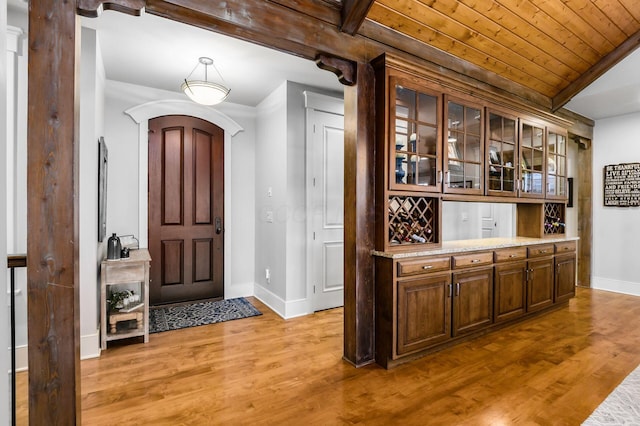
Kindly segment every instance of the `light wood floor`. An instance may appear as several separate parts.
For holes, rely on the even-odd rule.
[[[569,307],[431,355],[388,371],[374,365],[356,369],[342,360],[342,309],[336,309],[285,321],[254,298],[249,299],[264,315],[241,320],[151,335],[149,343],[112,346],[98,359],[82,361],[82,423],[86,425],[207,425],[211,424],[322,425],[358,424],[375,425],[579,425],[640,362],[640,298],[595,290],[580,289]],[[27,424],[25,398],[21,401],[19,424]],[[20,375],[20,394],[26,394],[26,372]]]

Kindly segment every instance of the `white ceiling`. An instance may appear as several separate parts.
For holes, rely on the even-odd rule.
[[[254,106],[284,81],[288,80],[342,92],[342,87],[332,73],[318,69],[314,62],[266,48],[148,14],[135,17],[112,11],[104,11],[98,19],[83,18],[83,26],[98,29],[107,79],[178,92],[183,79],[193,70],[199,56],[208,56],[214,59],[215,63],[231,92],[227,101],[239,104]],[[618,64],[572,99],[565,107],[593,120],[640,111],[640,48]],[[21,8],[26,14],[26,3],[22,0],[8,0],[9,6]]]
[[[226,85],[232,90],[226,101],[254,107],[285,80],[342,92],[343,88],[334,74],[319,69],[314,62],[257,45],[148,14],[135,17],[112,11],[105,11],[97,18],[82,18],[82,26],[96,29],[103,57],[107,79],[178,92],[183,81],[196,66],[199,57],[204,56],[212,58]],[[194,72],[192,79],[204,79],[204,69],[201,65]],[[216,72],[209,66],[209,80],[221,82]]]
[[[640,49],[636,49],[632,54],[628,56],[582,91],[566,104],[566,108],[594,120],[636,112],[640,112]]]

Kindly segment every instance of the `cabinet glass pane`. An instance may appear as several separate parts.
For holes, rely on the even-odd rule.
[[[437,184],[435,178],[436,176],[436,162],[435,158],[419,157],[419,161],[417,163],[418,174],[416,184],[424,186],[429,186]]]
[[[437,121],[437,97],[419,93],[418,103],[419,107],[418,113],[417,120],[421,122],[436,125]]]
[[[447,154],[449,158],[454,159],[463,159],[464,147],[464,134],[455,132],[450,132],[450,134],[448,137],[448,150]]]
[[[481,114],[480,110],[474,108],[470,108],[466,107],[466,117],[465,124],[467,133],[470,134],[479,136],[481,132]]]
[[[515,166],[514,158],[515,156],[515,145],[502,143],[503,150],[503,154],[502,157],[504,166],[513,167]]]
[[[566,183],[566,179],[563,177],[558,177],[557,183],[558,187],[558,191],[557,194],[559,195],[563,195],[567,194],[566,189],[567,184]]]
[[[472,188],[476,189],[480,188],[480,170],[481,172],[480,164],[471,164],[467,163],[465,165],[464,188]]]
[[[532,147],[533,145],[532,137],[533,131],[531,126],[524,124],[522,128],[521,144],[525,147]]]
[[[456,161],[448,161],[448,174],[447,178],[448,182],[448,186],[451,188],[463,188],[464,180],[465,179],[464,174],[463,163]]]
[[[548,175],[547,177],[548,193],[551,194],[556,194],[556,176],[554,175]]]
[[[448,125],[449,129],[456,130],[460,130],[464,123],[464,109],[462,105],[452,102],[448,102]]]
[[[558,154],[562,155],[566,155],[566,139],[565,137],[561,135],[557,135],[557,150]]]
[[[510,142],[515,143],[516,139],[516,124],[515,120],[507,118],[504,118],[504,129],[503,138],[502,138],[504,142]]]
[[[515,169],[513,168],[503,168],[503,188],[501,188],[505,191],[513,191],[515,190],[514,181],[514,173]]]
[[[556,165],[556,156],[551,154],[549,156],[548,154],[547,165],[547,172],[551,174],[553,174],[557,172]]]
[[[543,146],[543,139],[544,131],[542,128],[534,127],[532,129],[532,146],[535,148],[542,148]]]
[[[556,162],[557,170],[557,174],[561,176],[566,176],[565,165],[566,164],[565,157],[561,157],[559,156]]]
[[[400,183],[407,184],[407,166],[409,155],[405,154],[396,153],[395,162],[395,175],[396,183]]]
[[[532,173],[528,171],[523,171],[522,174],[522,189],[524,192],[531,193],[532,191],[533,184]]]
[[[409,150],[408,143],[407,145],[408,139],[409,130],[410,123],[404,120],[396,119],[395,138],[396,142],[396,149],[405,151]]]
[[[407,89],[401,86],[396,86],[396,116],[404,118],[415,118],[415,98],[416,98],[414,90]]]
[[[530,149],[523,149],[522,154],[522,168],[526,170],[531,170],[533,167],[533,151]]]
[[[556,139],[555,134],[550,133],[548,139],[548,143],[547,147],[548,149],[548,153],[555,153],[556,151]]]
[[[544,163],[543,156],[543,152],[540,150],[534,150],[533,153],[533,169],[536,171],[543,171],[544,169],[543,167]]]
[[[491,166],[489,174],[489,190],[502,190],[502,167],[498,166]]]
[[[490,121],[489,125],[490,129],[489,134],[490,132],[490,139],[497,140],[502,140],[503,138],[502,130],[503,118],[499,116],[494,114],[490,114]]]
[[[480,163],[480,155],[481,141],[480,136],[467,135],[465,143],[465,150],[464,157],[466,161],[476,162]]]
[[[492,140],[490,143],[488,157],[489,162],[490,166],[497,165],[502,165],[502,143]]]
[[[422,155],[436,155],[437,143],[437,130],[435,127],[420,125],[418,128],[418,143],[417,152]]]

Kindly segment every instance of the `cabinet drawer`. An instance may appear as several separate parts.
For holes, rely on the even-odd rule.
[[[558,253],[571,252],[576,251],[576,241],[569,241],[565,242],[557,243],[555,245],[555,252]]]
[[[125,283],[144,281],[144,265],[140,263],[136,263],[132,264],[106,265],[106,284]]]
[[[554,254],[554,244],[545,244],[543,245],[539,245],[528,247],[528,257],[538,257],[552,255]]]
[[[419,258],[410,260],[400,261],[398,263],[398,276],[401,277],[439,271],[445,271],[450,269],[450,257],[435,257],[433,258],[429,257],[427,258]]]
[[[521,260],[526,259],[527,255],[527,251],[526,247],[517,247],[515,248],[502,249],[494,251],[494,261],[497,263],[504,262]]]
[[[491,264],[493,263],[493,252],[491,251],[489,252],[484,252],[461,255],[453,256],[453,267],[456,269],[468,267],[472,267]]]

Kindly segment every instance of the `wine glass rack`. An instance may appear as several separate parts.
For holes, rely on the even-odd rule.
[[[420,244],[431,244],[437,242],[437,209],[438,203],[436,198],[407,196],[390,196],[388,200],[388,225],[389,245],[394,246]]]
[[[565,234],[565,205],[562,203],[544,203],[544,234],[548,235]]]

